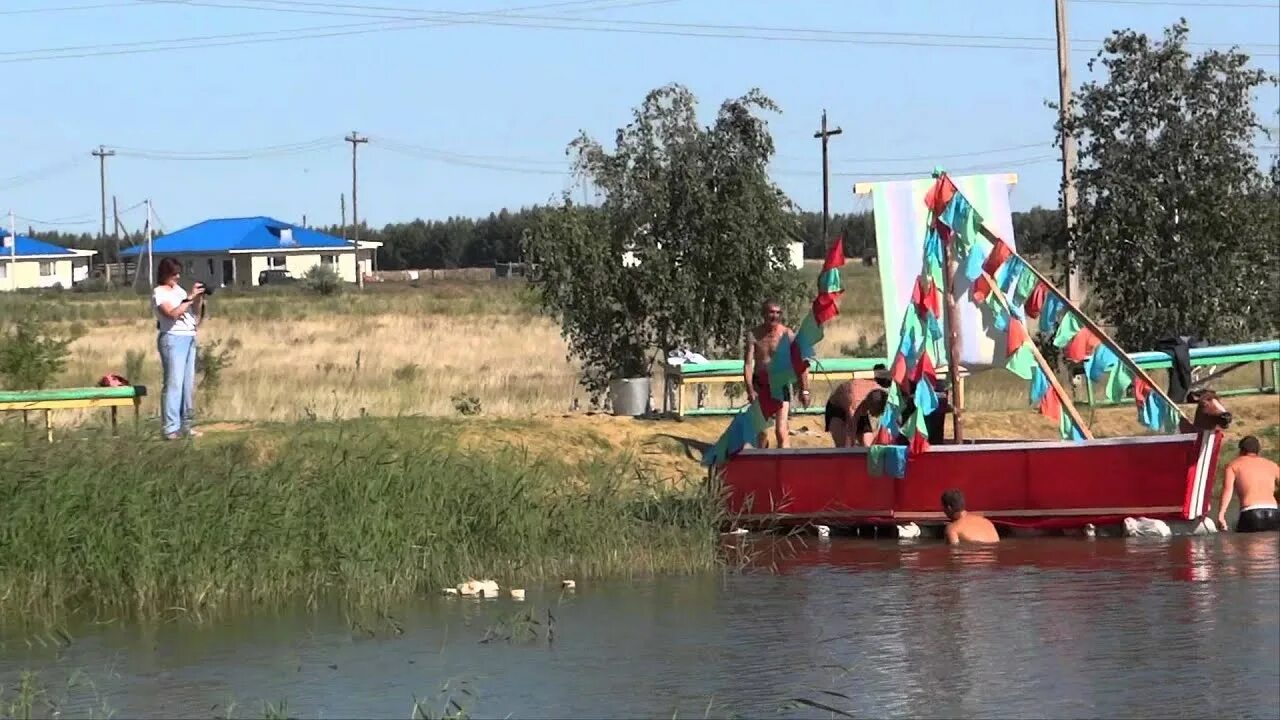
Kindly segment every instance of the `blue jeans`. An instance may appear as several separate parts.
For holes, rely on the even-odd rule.
[[[195,364],[197,354],[196,339],[195,335],[179,335],[163,333],[158,336],[157,342],[163,373],[162,416],[165,435],[178,433],[191,426],[194,416]]]

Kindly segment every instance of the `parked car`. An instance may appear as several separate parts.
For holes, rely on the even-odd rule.
[[[287,284],[297,282],[297,279],[292,276],[287,269],[267,269],[260,272],[258,278],[258,285],[277,284]]]

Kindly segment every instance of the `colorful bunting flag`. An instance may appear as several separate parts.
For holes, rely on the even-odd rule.
[[[869,474],[873,476],[880,476],[889,475],[897,479],[902,479],[905,475],[907,460],[907,447],[898,445],[880,445],[870,447],[868,451],[868,466]]]
[[[1047,284],[1037,278],[1035,286],[1027,297],[1024,307],[1027,317],[1034,319],[1038,318],[1045,303],[1046,297],[1050,292]]]
[[[1123,398],[1126,390],[1132,385],[1134,376],[1124,363],[1116,363],[1113,368],[1108,380],[1105,391],[1105,396],[1110,403],[1119,403]]]
[[[1055,293],[1046,288],[1046,295],[1040,315],[1040,332],[1047,334],[1055,332],[1060,314],[1066,306],[1065,301]]]
[[[1085,363],[1085,371],[1088,378],[1092,383],[1102,379],[1107,370],[1119,365],[1119,358],[1106,344],[1099,342],[1091,356]]]
[[[1045,372],[1042,368],[1037,365],[1032,371],[1032,375],[1030,389],[1030,405],[1038,407],[1044,397],[1051,389],[1051,385]]]
[[[1038,369],[1038,364],[1029,338],[1010,355],[1006,363],[1006,368],[1015,375],[1025,380],[1033,380],[1033,370]]]
[[[1065,357],[1072,362],[1082,363],[1091,356],[1101,342],[1100,338],[1091,330],[1087,327],[1079,329],[1063,349]]]

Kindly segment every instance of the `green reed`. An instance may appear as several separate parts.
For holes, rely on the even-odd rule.
[[[86,606],[146,616],[179,611],[202,614],[245,604],[266,604],[336,595],[352,602],[375,604],[453,586],[469,577],[497,579],[502,586],[560,579],[696,572],[715,568],[719,504],[702,489],[675,490],[640,471],[627,457],[602,455],[576,466],[538,457],[516,447],[464,453],[454,442],[449,421],[403,420],[276,427],[226,439],[204,438],[193,444],[136,438],[114,442],[69,438],[52,445],[38,442],[0,444],[0,504],[5,510],[4,532],[0,533],[0,613],[47,616]]]

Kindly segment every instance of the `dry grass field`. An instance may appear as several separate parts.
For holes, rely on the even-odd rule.
[[[220,292],[212,300],[200,342],[232,353],[215,389],[205,384],[197,401],[201,422],[230,430],[250,424],[351,418],[479,415],[468,437],[533,443],[573,455],[576,446],[609,446],[647,454],[671,471],[691,469],[689,445],[715,440],[728,418],[713,417],[676,424],[625,420],[586,413],[590,408],[556,323],[538,313],[528,288],[520,281],[372,286],[325,299],[293,291]],[[149,388],[153,396],[143,404],[150,419],[158,415],[161,381],[151,316],[144,296],[62,294],[0,298],[0,310],[35,315],[78,337],[60,386],[91,385],[106,372],[118,372]],[[1027,409],[1026,383],[1005,372],[993,371],[972,378],[965,391],[974,432],[991,437],[1050,436],[1056,429]],[[821,351],[826,356],[856,355],[860,343],[873,344],[883,336],[876,269],[850,264],[845,267],[841,313],[827,333]],[[1244,430],[1266,433],[1279,421],[1275,396],[1231,400]],[[1141,432],[1130,407],[1082,413],[1098,435]],[[818,415],[796,419],[796,445],[825,444]],[[102,414],[63,412],[55,416],[58,425],[103,423]],[[1218,384],[1229,386],[1257,383],[1257,369],[1244,367]],[[654,369],[654,400],[660,404],[660,370]],[[786,308],[788,321],[795,323],[805,308]],[[815,402],[822,402],[826,389],[820,380],[815,386]],[[726,399],[713,390],[708,404],[725,405]]]

